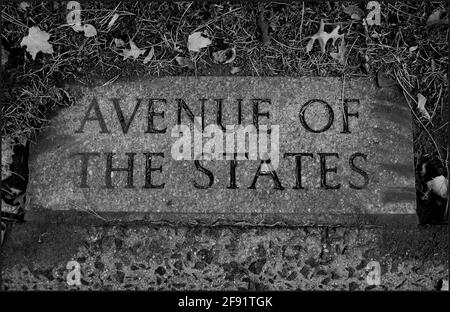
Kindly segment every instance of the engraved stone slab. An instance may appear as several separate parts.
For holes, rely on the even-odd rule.
[[[264,77],[165,77],[122,82],[96,87],[71,86],[69,91],[76,99],[76,105],[59,111],[47,129],[39,135],[31,149],[29,194],[31,210],[41,208],[53,211],[88,211],[119,219],[142,218],[154,220],[215,222],[219,220],[234,222],[266,223],[281,222],[297,224],[383,223],[386,217],[399,216],[415,217],[415,186],[413,162],[412,123],[409,109],[397,88],[379,89],[371,79],[312,78]],[[243,149],[238,150],[238,134],[243,128],[248,130]],[[251,134],[259,140],[265,136],[269,143],[251,144]]]

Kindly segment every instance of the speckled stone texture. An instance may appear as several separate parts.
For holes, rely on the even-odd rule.
[[[57,210],[83,210],[94,211],[107,219],[118,219],[117,212],[130,212],[125,218],[178,221],[205,220],[210,224],[220,220],[274,223],[279,222],[303,225],[355,223],[383,223],[382,215],[400,215],[404,221],[409,217],[415,218],[415,197],[411,121],[411,116],[401,94],[394,88],[378,89],[370,79],[342,80],[338,78],[238,77],[167,77],[123,82],[91,88],[71,86],[69,92],[76,97],[76,105],[62,110],[32,147],[30,163],[30,207]],[[284,190],[275,189],[274,179],[267,175],[259,177],[255,189],[249,189],[259,166],[259,161],[239,161],[236,170],[237,189],[228,189],[230,182],[230,161],[200,161],[201,165],[214,174],[214,182],[209,189],[194,188],[194,182],[208,186],[208,175],[196,169],[193,161],[176,161],[171,158],[171,145],[177,139],[170,136],[172,126],[176,125],[177,107],[176,97],[183,99],[196,117],[200,115],[200,99],[205,97],[205,125],[215,123],[217,107],[213,99],[223,98],[222,124],[237,124],[237,99],[242,99],[242,125],[251,124],[253,119],[251,99],[271,99],[271,104],[260,103],[260,114],[269,111],[270,119],[260,116],[260,124],[280,125],[280,161],[276,173]],[[327,102],[333,110],[334,121],[328,131],[320,133],[307,132],[301,124],[298,116],[302,106],[311,99],[319,99]],[[126,153],[135,152],[133,176],[134,188],[126,188],[127,172],[113,172],[112,188],[105,188],[106,153],[114,152],[113,167],[125,167],[127,163]],[[152,167],[162,166],[162,171],[152,171],[152,184],[166,184],[163,189],[143,188],[145,173],[145,152],[162,152],[165,156],[152,158]],[[305,110],[305,117],[310,127],[317,130],[327,123],[325,106],[317,103]],[[87,121],[81,133],[77,132],[93,98],[97,99],[108,133],[101,133],[99,120]],[[328,185],[342,184],[339,190],[324,189],[320,185],[321,167],[319,153],[338,153],[339,157],[328,157],[326,167],[336,167],[336,173],[327,172]],[[154,103],[154,113],[165,113],[154,118],[156,129],[168,128],[165,134],[145,133],[148,127],[148,98],[165,98],[168,104]],[[129,128],[124,135],[111,99],[117,97],[126,122],[130,119],[138,98],[143,99]],[[285,153],[313,153],[313,158],[303,158],[302,175],[303,189],[296,189],[296,164],[293,157],[284,157]],[[81,152],[101,153],[88,161],[87,184],[91,188],[80,188],[81,157],[72,155]],[[353,153],[367,154],[367,162],[361,157],[355,159],[354,165],[368,173],[369,181],[367,188],[359,190],[350,188],[349,182],[361,187],[364,183],[364,176],[351,168],[350,159]],[[358,99],[359,103],[349,103],[348,111],[351,115],[358,111],[359,117],[350,116],[348,120],[350,133],[343,133],[343,99]],[[191,124],[183,110],[182,121]],[[92,109],[90,116],[95,116]]]
[[[167,225],[142,225],[136,224],[120,225],[86,226],[80,224],[63,226],[54,220],[43,222],[31,222],[15,225],[3,252],[3,272],[4,287],[9,290],[227,290],[438,290],[443,280],[448,280],[449,274],[448,259],[448,227],[440,226],[396,229],[327,227],[272,228],[266,227],[174,227]],[[78,261],[81,269],[81,286],[68,286],[66,279],[69,270],[65,267],[70,260]],[[371,261],[379,261],[381,269],[381,284],[377,286],[367,284],[367,264]]]

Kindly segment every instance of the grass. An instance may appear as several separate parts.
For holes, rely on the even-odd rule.
[[[414,116],[414,143],[416,164],[426,159],[438,160],[442,167],[448,168],[447,116],[448,80],[448,23],[429,27],[426,22],[429,15],[438,9],[447,16],[446,2],[381,2],[381,25],[364,27],[361,21],[351,19],[343,9],[354,2],[270,2],[257,4],[249,2],[126,2],[82,2],[82,22],[94,25],[98,36],[87,38],[67,27],[65,2],[33,2],[26,11],[19,10],[17,2],[3,1],[1,7],[3,26],[1,43],[11,55],[3,70],[2,94],[3,98],[1,131],[3,136],[31,138],[45,125],[50,113],[56,106],[70,105],[72,101],[60,82],[73,80],[87,84],[98,77],[105,81],[113,81],[119,77],[179,75],[230,75],[230,65],[217,65],[212,62],[212,52],[235,46],[237,55],[233,65],[241,68],[239,75],[262,76],[360,76],[375,75],[379,71],[384,72],[401,86]],[[310,36],[318,31],[321,18],[325,23],[325,30],[329,32],[338,24],[345,38],[347,52],[345,65],[330,57],[329,53],[322,53],[317,43],[309,54],[305,49]],[[50,33],[54,51],[52,55],[39,53],[34,62],[19,43],[32,25]],[[129,59],[124,61],[120,49],[114,46],[114,38],[133,41],[141,50],[154,47],[155,57],[145,66],[141,58],[135,61]],[[206,31],[213,44],[195,56],[187,51],[186,45],[189,34],[199,30]],[[417,93],[422,93],[427,99],[426,108],[432,117],[429,121],[422,118],[417,108]],[[192,69],[180,67],[175,60],[176,56],[190,57],[196,65]],[[260,16],[271,40],[267,45],[262,42]],[[119,19],[108,29],[108,24],[114,14],[120,14]],[[327,48],[327,52],[337,52],[337,46]],[[355,2],[366,13],[363,3]],[[361,62],[364,58],[368,62],[365,68]]]

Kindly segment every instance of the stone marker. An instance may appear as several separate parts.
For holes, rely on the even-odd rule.
[[[111,219],[138,219],[178,221],[274,223],[279,221],[299,225],[326,224],[383,223],[391,217],[415,217],[415,186],[410,112],[400,92],[396,88],[380,89],[370,79],[343,80],[339,78],[167,77],[124,82],[91,88],[71,85],[69,92],[76,98],[76,105],[61,110],[37,139],[31,150],[29,194],[31,209],[43,208],[52,211],[83,211],[94,212]],[[255,136],[260,143],[255,145]]]

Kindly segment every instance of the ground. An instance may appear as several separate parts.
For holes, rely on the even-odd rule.
[[[353,2],[266,3],[262,4],[218,2],[214,3],[182,2],[170,3],[130,2],[82,2],[81,19],[97,28],[97,35],[89,38],[66,25],[66,2],[31,2],[29,7],[21,9],[18,2],[3,1],[1,5],[2,30],[1,45],[9,56],[2,68],[2,138],[34,139],[35,133],[45,126],[55,108],[73,104],[73,99],[65,90],[64,83],[74,81],[88,84],[97,79],[107,82],[137,76],[189,75],[232,75],[231,68],[241,69],[234,75],[251,76],[339,76],[345,78],[355,76],[375,76],[384,83],[396,83],[402,90],[410,106],[414,122],[414,143],[418,197],[423,195],[423,178],[420,174],[421,163],[431,161],[440,173],[448,172],[448,105],[444,105],[448,95],[448,23],[426,23],[434,11],[444,20],[447,16],[446,2],[381,2],[381,26],[366,26],[345,11]],[[50,266],[39,256],[34,264],[26,263],[16,267],[7,266],[5,285],[10,288],[19,287],[22,277],[27,288],[43,274],[33,273],[34,267],[47,270],[49,282],[36,287],[68,287],[59,280],[69,259],[84,259],[83,270],[92,270],[93,277],[84,286],[98,289],[111,273],[112,287],[121,288],[120,277],[129,273],[115,267],[123,255],[115,243],[99,252],[97,236],[105,240],[123,239],[122,246],[135,246],[138,237],[171,233],[172,237],[156,259],[145,267],[149,280],[156,281],[154,288],[170,288],[173,280],[164,283],[166,274],[153,273],[158,267],[160,273],[168,271],[172,265],[176,244],[185,244],[184,256],[200,241],[201,248],[213,253],[211,262],[197,260],[180,260],[184,266],[197,268],[201,275],[215,283],[218,275],[224,275],[223,287],[257,287],[263,275],[249,272],[250,268],[272,268],[278,277],[278,270],[294,289],[298,287],[318,289],[323,279],[331,278],[322,288],[331,287],[336,263],[343,263],[359,272],[365,271],[359,263],[371,259],[364,254],[372,243],[386,238],[380,230],[366,229],[359,245],[354,241],[347,246],[348,260],[333,260],[328,264],[324,263],[326,274],[321,277],[317,268],[305,264],[309,257],[320,263],[324,248],[321,244],[326,230],[321,228],[307,229],[236,229],[213,229],[214,235],[239,242],[234,253],[224,248],[228,243],[219,243],[214,250],[206,229],[177,229],[151,226],[124,230],[124,239],[120,238],[121,227],[79,227],[81,241],[85,247],[76,247]],[[434,289],[439,281],[448,277],[448,261],[427,262],[429,258],[414,257],[409,253],[399,260],[406,268],[394,272],[396,279],[387,288],[411,289],[411,275],[419,280],[428,274],[426,283],[417,282],[419,288]],[[305,52],[309,37],[318,31],[321,19],[325,24],[325,31],[330,32],[339,25],[341,34],[345,34],[346,54],[345,63],[333,58],[329,53],[339,51],[340,41],[334,47],[329,44],[324,54],[316,42],[310,52]],[[33,25],[49,33],[54,52],[50,54],[38,53],[34,61],[20,43]],[[419,232],[415,229],[413,239],[428,238],[433,246],[428,252],[448,256],[447,231],[441,226]],[[187,38],[193,31],[201,31],[212,40],[212,44],[198,54],[187,51]],[[131,39],[141,49],[154,49],[154,58],[144,65],[144,54],[136,60],[124,58],[121,54]],[[284,267],[274,269],[283,258],[283,248],[294,248],[290,241],[310,232],[313,248],[300,243]],[[230,64],[214,64],[213,53],[227,48],[236,48],[236,59]],[[265,259],[251,250],[246,238],[251,236],[252,246],[263,245],[264,252],[271,252],[270,241],[277,254]],[[18,241],[21,233],[31,225],[16,225],[17,235],[11,237],[5,253],[26,242]],[[427,119],[417,108],[418,93],[427,99],[425,107],[431,118]],[[176,57],[185,57],[193,63],[183,68],[177,61]],[[260,282],[280,290],[290,287],[281,283]],[[355,278],[353,287],[365,288],[362,275]],[[195,285],[207,288],[207,282],[199,284],[187,278],[185,288]],[[419,207],[432,208],[435,201],[418,201]],[[127,270],[144,260],[133,260],[122,264]],[[358,229],[338,229],[352,236],[359,235]],[[364,18],[368,13],[364,3],[356,3]],[[117,47],[114,39],[121,39],[127,44],[124,48]],[[39,243],[37,237],[27,237],[32,247]],[[148,240],[149,246],[163,244],[164,240]],[[121,15],[112,26],[107,26],[115,13]],[[97,262],[104,264],[106,274],[101,267],[94,269]],[[189,241],[189,233],[196,232],[194,241]],[[226,279],[227,274],[231,274],[236,285]],[[315,286],[305,286],[308,280],[314,280]],[[410,275],[402,285],[400,276]],[[343,282],[338,288],[352,288]],[[48,230],[39,227],[39,236]],[[334,259],[343,259],[337,251]],[[100,261],[101,254],[110,258]],[[387,259],[398,259],[387,253]],[[350,277],[342,272],[338,276]],[[147,284],[143,283],[135,287],[140,288]],[[2,49],[2,65],[5,58]]]
[[[440,290],[444,280],[448,281],[448,228],[444,226],[392,229],[382,229],[331,227],[272,228],[268,227],[190,227],[163,225],[145,225],[133,224],[98,226],[82,224],[61,226],[61,223],[45,221],[17,225],[14,234],[5,246],[3,277],[6,290],[68,290],[72,289],[91,290]],[[80,285],[68,286],[67,277],[71,269],[66,265],[74,259],[80,266]],[[372,261],[379,263],[380,281],[379,286],[368,281]]]
[[[214,64],[211,57],[214,52],[234,47],[236,51],[236,58],[232,65],[241,68],[239,75],[264,76],[288,75],[293,76],[332,76],[375,75],[380,71],[399,83],[405,93],[415,115],[415,143],[417,160],[427,156],[439,159],[444,166],[446,151],[446,108],[444,104],[448,90],[447,67],[448,58],[447,49],[448,24],[427,25],[427,18],[437,10],[445,17],[447,9],[444,2],[411,2],[381,3],[381,26],[365,26],[345,12],[344,8],[355,3],[347,2],[264,3],[257,6],[253,3],[203,2],[152,3],[140,2],[91,2],[83,4],[81,16],[83,23],[88,23],[97,28],[97,36],[88,38],[66,25],[66,2],[35,2],[25,10],[19,10],[17,2],[2,3],[2,18],[3,22],[2,45],[11,53],[4,69],[3,91],[5,96],[3,114],[2,135],[31,135],[41,126],[53,106],[71,104],[70,99],[64,91],[61,81],[75,80],[87,83],[96,76],[106,80],[135,76],[230,74],[230,65]],[[334,59],[327,53],[322,53],[317,43],[309,54],[305,50],[310,36],[317,32],[322,18],[329,33],[337,25],[345,36],[347,61],[345,65]],[[51,34],[49,42],[53,44],[54,54],[39,53],[34,62],[19,44],[30,26],[37,26]],[[114,39],[120,39],[127,43],[131,40],[141,49],[154,48],[154,57],[147,65],[142,62],[143,57],[135,61],[131,59],[123,60],[122,49],[115,46]],[[203,31],[213,41],[209,47],[196,54],[187,51],[187,38],[193,31]],[[423,119],[416,107],[417,93],[423,94],[427,99],[426,107],[432,117],[430,121]],[[264,45],[261,39],[259,14],[263,15],[270,41]],[[192,68],[182,67],[175,60],[176,56],[190,57],[196,65]],[[121,15],[109,29],[108,23],[114,14]],[[329,45],[326,52],[338,52],[338,43],[334,48]],[[366,15],[367,11],[361,2],[358,6]]]

